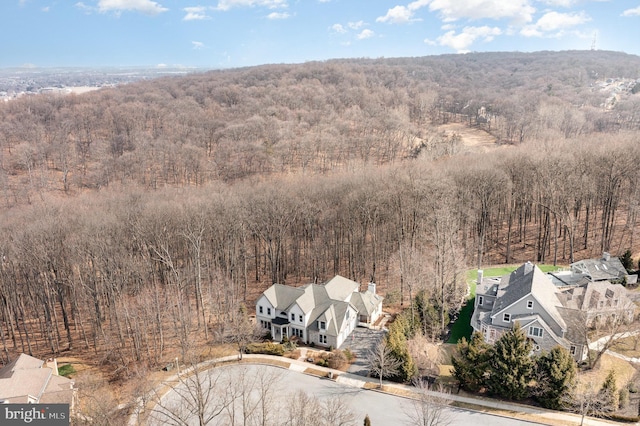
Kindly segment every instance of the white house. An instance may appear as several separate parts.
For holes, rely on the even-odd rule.
[[[322,285],[308,284],[298,288],[279,284],[275,284],[265,291],[256,303],[256,322],[269,331],[275,341],[281,341],[285,337],[290,338],[295,336],[303,342],[327,346],[339,347],[359,323],[372,324],[377,320],[382,311],[382,297],[375,293],[375,284],[370,283],[366,292],[359,292],[359,283],[336,275],[334,278]]]

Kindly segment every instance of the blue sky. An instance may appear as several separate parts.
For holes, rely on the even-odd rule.
[[[36,66],[40,67],[155,66],[214,68],[242,67],[270,63],[295,63],[336,58],[367,58],[421,56],[474,51],[522,51],[590,49],[595,36],[597,49],[640,54],[640,0],[419,0],[413,1],[349,0],[0,0],[0,16],[3,36],[0,40],[0,67]]]

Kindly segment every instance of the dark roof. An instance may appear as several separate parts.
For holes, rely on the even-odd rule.
[[[604,253],[600,259],[586,259],[581,261],[575,262],[571,265],[572,270],[588,275],[592,281],[615,280],[623,277],[628,274],[618,257],[610,257],[608,253]]]
[[[556,307],[561,305],[556,295],[556,287],[550,280],[537,266],[527,262],[510,274],[503,277],[499,286],[497,297],[492,313],[494,315],[528,295],[530,293],[544,309],[562,329],[566,329],[566,325]]]
[[[285,325],[289,324],[289,320],[281,317],[277,317],[273,319],[272,318],[271,322],[276,325]]]

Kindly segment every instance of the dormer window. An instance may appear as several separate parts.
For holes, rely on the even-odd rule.
[[[326,328],[326,322],[324,321],[318,321],[318,328],[321,330],[325,330]]]
[[[533,300],[528,300],[527,303],[527,308],[529,309],[533,309],[534,304]]]
[[[529,327],[529,336],[536,337],[543,337],[543,329],[539,327],[536,327],[533,326]]]
[[[504,313],[503,316],[503,321],[508,323],[509,322],[511,321],[511,314],[509,313]]]

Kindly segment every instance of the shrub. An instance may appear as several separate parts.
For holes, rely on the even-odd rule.
[[[74,368],[71,364],[65,364],[67,365],[63,365],[58,368],[58,374],[61,376],[68,377],[76,373],[75,369]]]
[[[328,367],[329,364],[327,360],[325,359],[320,359],[316,360],[315,364],[322,367]]]
[[[245,352],[248,354],[261,354],[281,356],[284,354],[284,349],[282,344],[270,342],[266,342],[264,343],[252,343],[247,346]]]
[[[343,352],[339,350],[337,350],[332,353],[332,355],[328,360],[328,366],[333,369],[340,369],[344,367],[347,363],[347,358]]]
[[[352,351],[348,348],[346,348],[343,352],[348,362],[352,362],[355,358],[355,356]]]
[[[292,340],[285,341],[283,341],[283,345],[282,345],[285,352],[289,352],[293,351],[297,348],[297,344]]]

